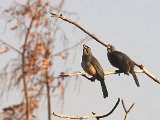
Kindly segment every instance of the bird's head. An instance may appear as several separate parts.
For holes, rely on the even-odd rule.
[[[90,47],[84,44],[83,45],[83,55],[88,55],[92,54],[91,49]]]
[[[108,53],[115,51],[116,51],[114,46],[110,44],[109,45],[108,43],[107,48]]]

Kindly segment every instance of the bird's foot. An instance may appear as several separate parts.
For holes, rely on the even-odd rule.
[[[118,73],[119,77],[121,72],[122,73],[124,73],[120,70],[117,70],[114,72]]]
[[[141,69],[143,69],[145,67],[142,65],[137,66]]]
[[[128,72],[123,73],[129,76],[129,72]]]
[[[95,77],[93,77],[89,78],[86,74],[81,75],[92,82],[95,82]]]
[[[92,77],[88,79],[92,82],[95,82],[95,77]]]
[[[143,69],[145,67],[141,64],[137,64],[136,62],[134,62],[136,66],[140,68],[141,69]]]

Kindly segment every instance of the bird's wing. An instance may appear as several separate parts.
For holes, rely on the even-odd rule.
[[[103,79],[104,81],[104,73],[103,69],[97,59],[93,56],[92,57],[91,64],[95,69],[97,73],[98,76],[96,77],[101,77],[96,79]]]
[[[116,67],[121,70],[125,70],[124,69],[126,70],[127,69],[128,71],[129,67],[129,63],[128,63],[130,60],[130,58],[125,54],[121,52],[117,51],[116,51],[111,54],[110,55],[109,59],[112,59],[110,60],[112,65],[115,67]]]

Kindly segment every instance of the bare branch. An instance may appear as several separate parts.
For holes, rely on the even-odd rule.
[[[143,65],[140,65],[135,62],[135,65],[140,68],[143,72],[144,73],[149,77],[159,84],[160,84],[160,80],[159,80],[152,74],[145,68],[144,67]]]
[[[124,120],[127,120],[127,117],[129,113],[133,107],[135,103],[132,104],[128,110],[126,108],[123,100],[121,100],[122,105],[125,112],[125,115]]]
[[[21,57],[22,61],[22,75],[23,79],[24,91],[26,103],[26,119],[28,120],[32,119],[30,118],[31,116],[30,112],[29,97],[29,93],[28,89],[27,85],[28,87],[27,83],[27,79],[25,73],[26,73],[24,65],[25,65],[25,60],[26,46],[27,43],[30,30],[31,30],[34,19],[34,17],[32,17],[32,21],[31,19],[30,24],[27,30],[27,34],[26,32],[24,43],[23,46],[22,59]]]
[[[106,47],[108,47],[105,43],[95,36],[86,30],[81,26],[75,22],[67,18],[61,14],[59,15],[53,13],[49,13],[53,16],[50,17],[56,17],[61,19],[76,26],[77,27],[87,34],[98,42],[105,46]],[[160,84],[160,81],[146,69],[141,65],[138,65],[135,61],[135,65],[139,67],[141,70],[136,71],[138,70],[134,71],[137,73],[144,73],[149,77],[159,84]],[[109,72],[105,73],[106,75],[115,74],[117,73],[115,72]],[[85,77],[87,76],[82,75]],[[75,76],[75,75],[76,74],[72,75]],[[78,74],[79,76],[79,73]]]
[[[112,110],[108,113],[104,115],[100,116],[95,117],[97,118],[103,118],[108,116],[113,113],[113,112],[116,108],[118,105],[120,101],[120,99],[119,97],[115,105]]]
[[[96,118],[98,120],[101,118],[107,117],[108,116],[113,113],[113,112],[116,108],[118,105],[120,101],[120,99],[119,97],[115,105],[110,112],[104,115],[98,115],[93,112],[91,113],[94,115],[88,116],[72,116],[60,114],[53,112],[53,115],[60,118],[64,118],[75,119],[83,119]]]
[[[155,81],[156,83],[160,84],[160,81],[146,69],[143,67],[143,69],[137,70],[135,70],[135,73],[144,73],[149,77]],[[75,72],[77,73],[68,74],[66,73],[60,74],[60,77],[67,77],[76,76],[80,75],[90,80],[89,76],[90,75],[85,72]],[[114,71],[106,71],[104,72],[106,76],[107,75],[118,74],[123,73],[121,72],[116,70]]]
[[[144,73],[149,77],[159,84],[160,84],[160,80],[159,80],[146,69],[143,67],[143,73]]]
[[[49,115],[48,113],[48,120],[51,120],[51,114],[50,116],[51,112],[51,96],[50,89],[49,78],[48,71],[49,71],[47,67],[46,66],[45,73],[46,81],[47,95],[48,111]]]
[[[108,47],[107,44],[106,44],[101,40],[88,31],[86,30],[81,26],[75,22],[65,17],[61,14],[62,15],[53,14],[55,13],[49,13],[53,16],[50,17],[56,17],[61,19],[76,26],[77,27],[87,34],[98,42],[106,47]]]
[[[123,108],[126,114],[127,111],[125,105],[124,106],[124,102],[125,101],[121,100]]]

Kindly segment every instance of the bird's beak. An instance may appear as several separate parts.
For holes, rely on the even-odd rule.
[[[111,47],[109,43],[107,46],[107,49],[110,49]]]
[[[86,49],[87,49],[88,46],[84,44],[83,43],[83,48]]]
[[[109,43],[107,46],[107,51],[110,52],[110,49],[111,47]]]

